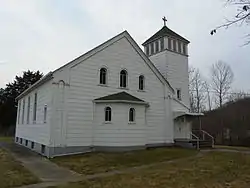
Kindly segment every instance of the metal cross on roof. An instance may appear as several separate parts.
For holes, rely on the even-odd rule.
[[[164,21],[164,26],[166,26],[166,24],[167,20],[165,16],[161,19]]]

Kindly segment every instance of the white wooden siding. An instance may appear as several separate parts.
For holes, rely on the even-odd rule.
[[[93,144],[96,146],[135,146],[144,145],[147,143],[146,139],[146,132],[147,126],[145,123],[145,105],[122,104],[116,103],[118,104],[110,104],[95,104],[95,114],[93,128]],[[110,106],[112,110],[112,115],[111,122],[105,123],[104,108]],[[134,107],[135,111],[135,123],[129,123],[129,109]]]
[[[155,65],[158,69],[170,83],[171,85],[175,90],[180,88],[181,89],[181,93],[182,101],[183,101],[185,105],[190,106],[189,90],[188,86],[189,82],[188,75],[188,57],[183,55],[166,50],[162,52],[151,56],[150,55],[150,59]]]
[[[164,100],[164,91],[165,87],[140,56],[131,45],[125,37],[124,37],[113,44],[70,69],[65,68],[54,74],[54,81],[57,81],[61,79],[70,84],[66,97],[65,106],[66,126],[66,145],[70,146],[85,145],[92,145],[92,139],[93,113],[94,110],[92,101],[93,99],[120,92],[125,91],[150,103],[150,107],[146,110],[146,121],[149,128],[148,137],[148,142],[161,143],[167,140],[173,140],[173,133],[172,129],[165,118],[166,114]],[[99,85],[99,69],[104,66],[108,68],[108,87],[103,87]],[[119,89],[119,74],[122,69],[126,69],[128,73],[128,89]],[[145,76],[145,92],[138,92],[139,82],[138,77],[142,74]],[[109,132],[109,138],[113,138],[116,133],[112,128]],[[110,129],[109,125],[104,125],[104,129]],[[128,143],[131,137],[127,137],[127,141]]]
[[[16,137],[18,137],[32,141],[42,144],[47,145],[49,145],[50,135],[50,130],[51,108],[51,88],[52,84],[51,81],[50,81],[29,93],[29,94],[20,99],[19,99],[18,103],[19,105],[21,101],[21,105],[20,114],[22,118],[22,114],[24,113],[24,123],[23,125],[21,120],[19,123],[17,120],[16,129]],[[37,108],[36,121],[34,124],[33,120],[33,116],[34,100],[35,93],[37,93]],[[30,95],[30,107],[29,124],[27,124],[28,98]],[[47,121],[48,122],[44,123],[44,105],[47,104]],[[25,111],[23,112],[22,107],[24,98],[25,100]]]

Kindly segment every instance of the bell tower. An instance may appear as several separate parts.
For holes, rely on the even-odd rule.
[[[144,52],[154,64],[161,73],[170,83],[175,90],[175,94],[177,99],[181,101],[190,108],[189,88],[188,67],[188,45],[190,42],[186,39],[170,29],[166,25],[167,20],[164,16],[162,19],[164,22],[164,26],[151,37],[145,41],[142,45],[144,46]]]

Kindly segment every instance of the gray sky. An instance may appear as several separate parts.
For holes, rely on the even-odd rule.
[[[231,65],[235,75],[234,88],[250,91],[249,79],[250,81],[250,64],[249,59],[250,45],[243,47],[244,37],[248,32],[249,28],[245,27],[235,27],[225,30],[221,30],[214,36],[209,35],[210,30],[223,22],[225,18],[229,18],[234,15],[236,8],[225,8],[225,0],[211,0],[207,1],[195,0],[125,0],[93,0],[89,1],[79,0],[14,0],[0,0],[0,21],[1,25],[0,34],[0,87],[4,87],[6,83],[12,81],[16,74],[20,74],[27,69],[34,70],[39,70],[45,73],[55,69],[112,37],[125,30],[129,32],[139,45],[162,27],[163,23],[161,19],[164,15],[168,18],[167,26],[191,41],[189,48],[190,59],[189,64],[200,69],[204,76],[208,75],[210,65],[218,60],[222,60]]]

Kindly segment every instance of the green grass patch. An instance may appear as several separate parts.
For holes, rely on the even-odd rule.
[[[18,186],[31,184],[39,182],[39,179],[37,178],[27,170],[18,162],[13,159],[5,150],[1,149],[0,150],[0,187],[3,188],[9,188],[16,187]]]
[[[6,137],[2,136],[4,137],[0,137],[0,142],[9,142],[9,143],[14,141],[14,137]]]
[[[66,167],[81,174],[87,175],[104,172],[115,170],[121,170],[125,168],[154,163],[175,159],[184,157],[188,157],[197,154],[196,150],[187,149],[173,148],[159,148],[155,149],[127,152],[119,153],[90,153],[86,154],[69,156],[59,157],[52,159],[52,161],[64,167]]]
[[[80,188],[84,187],[93,188],[132,188],[130,187],[142,188],[191,188],[249,188],[250,182],[250,156],[245,154],[237,153],[210,152],[206,154],[202,157],[198,158],[178,160],[178,162],[161,165],[142,170],[139,170],[133,173],[128,173],[102,178],[97,178],[92,180],[88,180],[56,187],[57,188]]]

